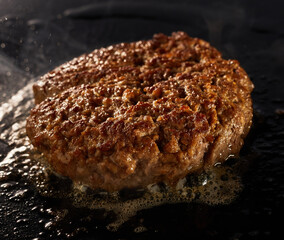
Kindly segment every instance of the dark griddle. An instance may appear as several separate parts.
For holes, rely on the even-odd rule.
[[[0,239],[57,239],[61,239],[75,228],[84,227],[88,230],[76,235],[76,239],[153,239],[157,237],[184,239],[186,235],[193,239],[275,239],[277,231],[281,230],[279,218],[283,218],[280,208],[284,194],[283,182],[284,166],[284,96],[284,67],[284,27],[283,2],[274,0],[264,1],[128,1],[73,1],[0,0],[0,100],[1,104],[7,101],[33,78],[74,57],[97,48],[115,43],[132,41],[151,38],[154,33],[162,32],[166,34],[179,30],[186,31],[189,35],[205,39],[223,53],[224,58],[238,59],[255,84],[253,95],[255,114],[253,128],[241,155],[245,156],[254,155],[254,160],[250,162],[249,168],[243,177],[244,189],[236,201],[228,205],[213,206],[190,204],[167,205],[141,211],[115,233],[109,232],[104,227],[114,216],[99,218],[103,214],[92,213],[87,209],[77,209],[64,202],[42,197],[37,192],[32,185],[28,185],[28,190],[19,201],[10,197],[3,191],[0,195]],[[48,228],[49,215],[47,211],[40,211],[40,206],[44,209],[68,208],[69,212],[60,226],[62,235],[57,237],[56,230]],[[27,188],[27,183],[20,173],[14,173],[7,179],[1,180],[0,185],[17,181],[14,191],[23,187]],[[0,162],[14,146],[8,145],[5,139],[0,139]],[[142,220],[148,232],[136,233],[132,230]],[[19,213],[26,217],[19,218]],[[88,215],[92,220],[85,219]]]

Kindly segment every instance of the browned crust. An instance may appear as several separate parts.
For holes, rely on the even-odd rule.
[[[112,191],[127,187],[141,187],[151,183],[163,181],[170,184],[174,184],[189,173],[213,166],[217,162],[222,162],[232,155],[238,154],[244,139],[251,125],[252,113],[252,104],[250,96],[253,86],[246,73],[236,60],[224,60],[218,51],[203,40],[192,38],[181,31],[168,37],[162,34],[155,35],[152,40],[132,43],[124,43],[97,50],[89,54],[74,59],[42,77],[41,81],[34,85],[35,99],[38,104],[32,111],[27,121],[27,133],[33,145],[43,152],[54,169],[65,176],[94,188],[100,188]]]

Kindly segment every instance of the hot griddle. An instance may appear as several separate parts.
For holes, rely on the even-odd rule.
[[[152,239],[156,238],[177,239],[274,239],[279,231],[281,237],[283,213],[281,209],[284,193],[283,183],[284,163],[284,67],[284,27],[283,2],[274,0],[266,1],[132,1],[88,1],[56,1],[16,0],[6,1],[0,0],[0,182],[0,239]],[[18,121],[32,106],[29,101],[31,84],[41,75],[58,65],[79,55],[97,48],[120,42],[128,42],[151,38],[154,33],[161,32],[167,34],[179,30],[185,31],[191,36],[205,39],[222,52],[224,58],[238,59],[255,85],[253,95],[254,113],[253,126],[239,157],[245,162],[241,170],[243,189],[236,199],[229,204],[213,205],[194,203],[167,204],[140,211],[115,232],[110,231],[105,227],[116,218],[110,213],[75,207],[69,202],[61,198],[52,198],[41,195],[25,174],[25,169],[31,167],[21,152],[25,151],[9,133],[20,129]],[[66,178],[57,189],[71,185]],[[51,225],[57,218],[57,225]],[[24,134],[23,130],[19,130],[20,134]]]

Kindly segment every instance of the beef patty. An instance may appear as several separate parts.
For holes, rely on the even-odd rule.
[[[178,180],[193,172],[205,170],[220,162],[225,161],[228,157],[237,155],[249,130],[252,120],[252,103],[250,95],[253,85],[248,76],[236,60],[224,60],[219,52],[202,39],[192,38],[181,31],[168,36],[157,34],[151,40],[119,44],[96,50],[66,63],[45,75],[34,86],[35,100],[37,104],[27,119],[27,133],[33,145],[45,155],[52,168],[57,172],[91,188],[112,191],[124,188],[143,187],[152,183],[163,182],[174,186]]]

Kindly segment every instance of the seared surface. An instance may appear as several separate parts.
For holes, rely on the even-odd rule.
[[[223,60],[219,52],[203,40],[191,38],[184,33],[178,32],[169,37],[161,34],[155,35],[152,40],[132,43],[124,43],[97,50],[68,62],[42,77],[40,81],[34,85],[35,99],[38,104],[32,111],[27,121],[27,133],[33,145],[43,152],[54,170],[76,181],[94,188],[100,188],[112,191],[128,187],[142,187],[152,183],[164,181],[169,184],[174,184],[181,178],[192,172],[202,170],[224,161],[230,156],[238,154],[251,124],[252,114],[252,105],[250,96],[253,86],[246,73],[235,60]]]

